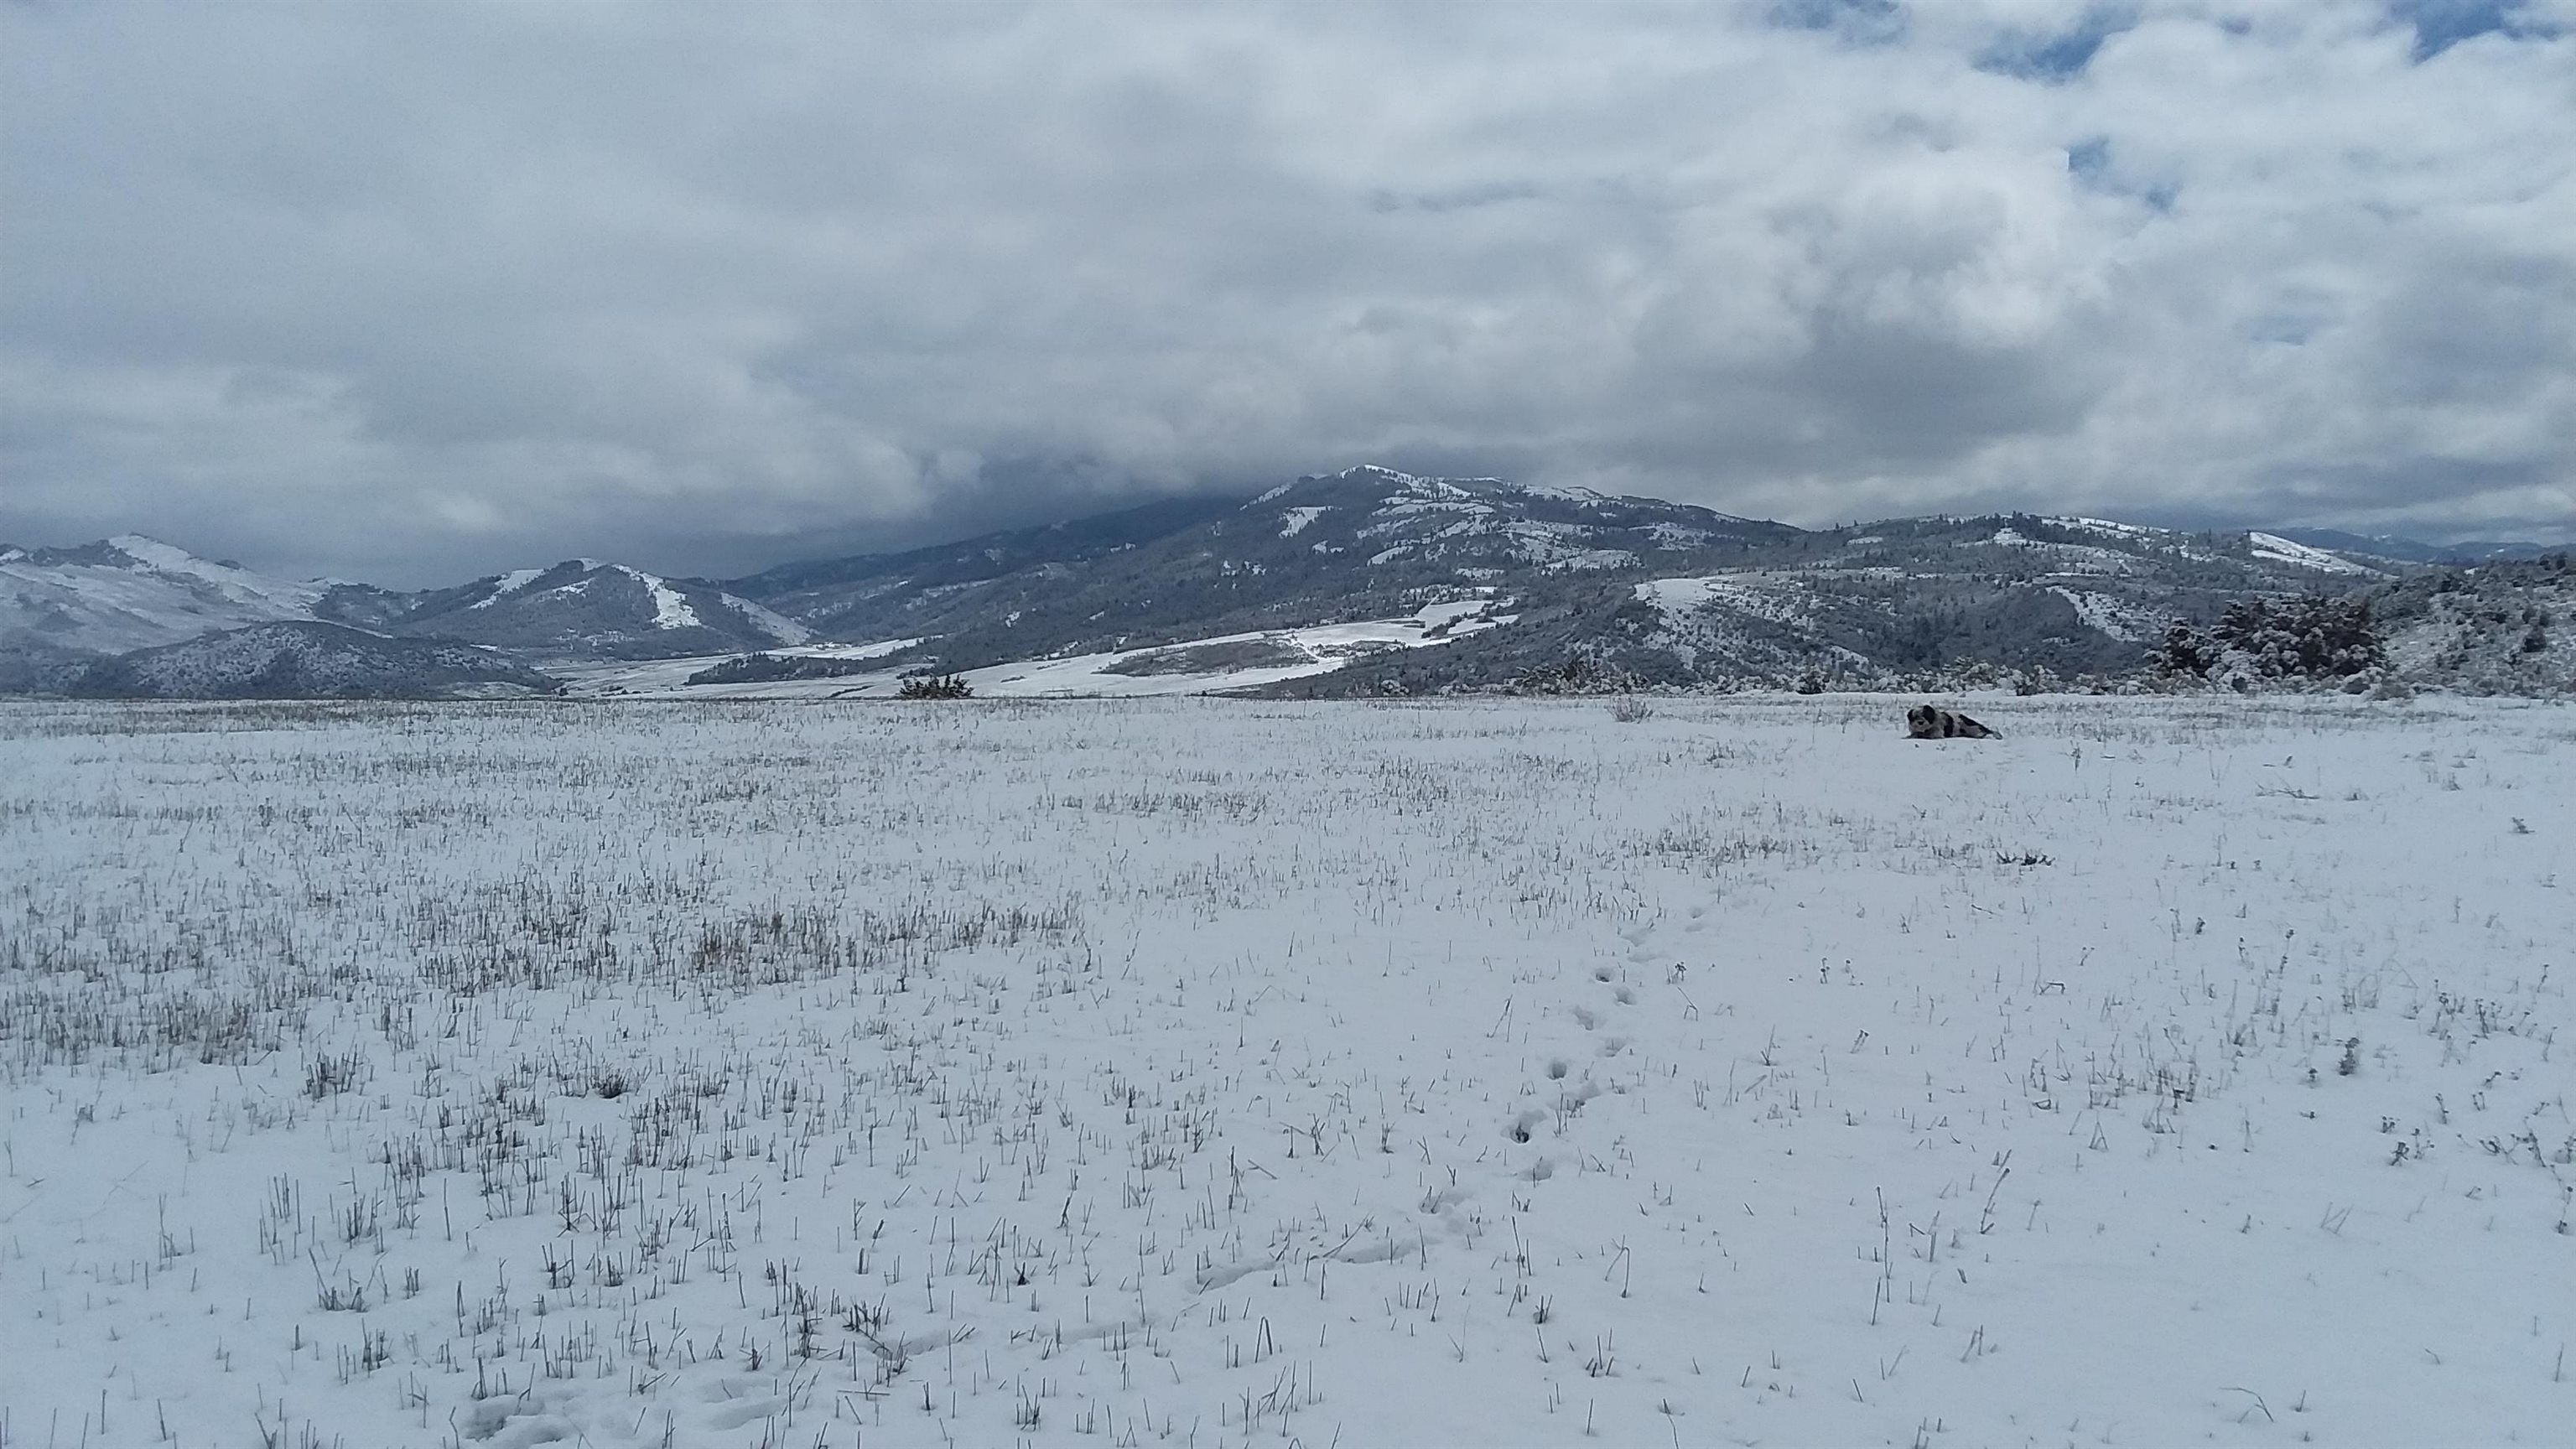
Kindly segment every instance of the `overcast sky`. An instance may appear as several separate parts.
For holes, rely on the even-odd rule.
[[[713,575],[1372,462],[1663,496],[1802,523],[2016,507],[2194,524],[2322,523],[2433,536],[2576,537],[2576,1],[2223,0],[2090,6],[2027,0],[1145,5],[950,3],[6,3],[0,5],[0,540],[62,544],[131,529],[275,570],[425,584],[582,553]]]

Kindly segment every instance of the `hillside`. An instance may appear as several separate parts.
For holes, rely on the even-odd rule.
[[[2561,694],[2576,692],[2576,570],[2566,552],[2417,575],[2372,592],[2371,603],[2397,673],[2414,685],[2477,694]]]
[[[290,580],[201,557],[136,533],[73,547],[32,549],[0,546],[0,643],[31,638],[54,648],[110,653],[179,642],[208,632],[258,623],[323,618],[355,623],[399,605],[402,596],[366,586],[327,580]]]
[[[61,687],[61,692],[90,697],[190,699],[359,698],[504,698],[557,693],[560,683],[487,649],[455,643],[389,638],[331,623],[299,621],[248,626],[91,663]]]
[[[1344,622],[1402,619],[1427,606],[1491,599],[1517,619],[1468,643],[1270,684],[1283,694],[1490,689],[1572,651],[1610,659],[1639,682],[1679,685],[1874,682],[1969,663],[2063,678],[2137,668],[2146,642],[2172,621],[2204,618],[2245,593],[2354,586],[2384,576],[2375,568],[2269,534],[2188,535],[2092,520],[2015,518],[1899,520],[1840,530],[1805,530],[1657,500],[1363,468],[1297,480],[1235,505],[1163,504],[1056,528],[996,534],[940,548],[779,569],[725,585],[835,638],[920,640],[892,664],[964,670]]]
[[[1248,500],[1158,504],[1057,527],[989,535],[934,549],[775,570],[724,585],[839,640],[922,638],[918,661],[959,668],[1251,632],[1399,617],[1428,605],[1476,599],[1497,588],[1548,595],[1601,577],[1730,566],[1768,549],[1796,548],[1801,530],[1661,501],[1522,487],[1492,479],[1434,479],[1368,466],[1285,484]]]
[[[383,636],[479,645],[587,691],[684,695],[760,691],[863,697],[891,692],[903,672],[963,673],[989,691],[1118,694],[1250,689],[1281,695],[1422,694],[1565,687],[1575,659],[1582,687],[1876,689],[1998,684],[2041,690],[2130,679],[2179,688],[2152,653],[2173,628],[2207,629],[2234,605],[2306,595],[2366,595],[2391,623],[2387,672],[2420,686],[2509,694],[2573,688],[2551,623],[2566,611],[2560,577],[2508,544],[2433,546],[2317,531],[2184,532],[2091,518],[2023,514],[1898,519],[1810,530],[1670,502],[1477,478],[1426,477],[1373,466],[1301,478],[1249,497],[1180,499],[903,552],[806,561],[723,582],[670,577],[618,563],[579,558],[413,594],[329,581],[283,581],[132,535],[65,550],[0,549],[0,691],[58,691],[107,656],[259,623],[332,622]]]
[[[1489,634],[1437,653],[1373,661],[1370,669],[1280,687],[1276,693],[1419,693],[1502,688],[1580,654],[1606,667],[1609,681],[1648,686],[1854,689],[2007,677],[2041,685],[2134,672],[2147,663],[2146,646],[2174,622],[2205,622],[2238,598],[2313,591],[2341,592],[2386,577],[2374,569],[2262,534],[2188,534],[2092,519],[2013,515],[1899,520],[1804,534],[1755,552],[1749,564],[1721,571],[1639,577],[1628,571],[1523,600],[1519,628]]]
[[[754,603],[700,581],[670,579],[625,565],[575,558],[546,567],[496,575],[422,596],[385,626],[407,636],[460,640],[518,651],[536,658],[663,658],[805,643],[813,632]]]

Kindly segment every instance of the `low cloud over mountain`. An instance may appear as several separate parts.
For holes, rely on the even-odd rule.
[[[2567,538],[2576,513],[2576,107],[2576,11],[2564,0],[2461,4],[2262,0],[2218,10],[2180,0],[2078,10],[2019,1],[1741,0],[1691,7],[782,7],[746,19],[687,7],[0,7],[0,414],[0,536],[76,540],[140,526],[289,575],[332,573],[412,589],[590,550],[666,576],[724,576],[1183,495],[1238,495],[1330,459],[1658,496],[1797,523],[2025,508],[2215,527],[2313,525],[2415,536]]]

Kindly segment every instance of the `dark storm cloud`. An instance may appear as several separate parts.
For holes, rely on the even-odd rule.
[[[1967,4],[1744,3],[1730,7],[769,6],[727,15],[699,5],[0,8],[0,539],[62,542],[131,527],[271,566],[423,581],[581,552],[710,573],[1374,460],[1660,494],[1802,521],[1989,506],[2482,533],[2567,531],[2576,433],[2576,51],[2569,4]]]

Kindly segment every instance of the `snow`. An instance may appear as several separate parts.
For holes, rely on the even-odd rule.
[[[2082,623],[2112,638],[2132,642],[2146,638],[2156,630],[2159,621],[2111,596],[2096,592],[2057,586],[2052,590],[2074,607]]]
[[[583,697],[671,695],[704,698],[827,696],[849,690],[851,678],[780,683],[686,687],[687,677],[739,655],[711,654],[699,656],[637,661],[626,660],[570,661],[548,665],[549,672],[566,681],[574,695]],[[801,644],[760,651],[785,657],[812,657],[858,660],[880,658],[925,642],[917,637],[849,644]]]
[[[644,660],[559,661],[548,664],[548,672],[566,682],[570,693],[584,698],[618,695],[649,695],[681,690],[689,676],[736,656],[731,653]],[[797,651],[779,650],[765,652],[788,653]]]
[[[1426,606],[1413,617],[1432,628],[1466,629],[1472,633],[1475,627],[1490,627],[1501,623],[1500,618],[1489,622],[1477,618],[1494,606],[1486,598]]]
[[[1365,538],[1398,533],[1417,526],[1419,521],[1433,516],[1462,517],[1472,521],[1487,521],[1496,517],[1499,511],[1489,504],[1459,495],[1452,497],[1426,497],[1400,502],[1391,502],[1375,510],[1372,516],[1380,520],[1362,527],[1357,536]]]
[[[491,593],[467,607],[471,609],[485,609],[522,590],[546,571],[542,569],[520,569],[497,576]]]
[[[958,672],[977,695],[996,698],[1141,698],[1228,692],[1338,670],[1376,650],[1430,647],[1517,621],[1517,614],[1492,612],[1492,603],[1477,599],[1429,605],[1401,618],[1224,635],[1127,649],[1018,661]],[[688,677],[733,655],[650,661],[610,661],[552,666],[578,696],[708,699],[854,699],[891,697],[902,684],[897,669],[829,678],[688,686]],[[1298,657],[1293,662],[1146,673],[1124,671],[1153,656],[1262,644]],[[859,659],[883,657],[926,641],[903,639],[861,645],[792,647],[763,651],[779,655]]]
[[[287,580],[209,561],[145,536],[128,534],[107,541],[134,563],[38,563],[22,551],[0,561],[0,634],[27,627],[55,644],[111,652],[177,642],[211,631],[259,623],[312,618],[312,610],[331,586],[328,582]]]
[[[606,564],[586,558],[566,562],[582,570],[579,575],[544,591],[540,597],[573,597],[588,593],[603,572],[618,575],[641,587],[651,607],[650,627],[665,631],[703,627],[707,622],[687,595],[661,576],[623,564]],[[802,646],[816,638],[812,630],[756,603],[720,591],[712,595],[715,605],[736,614],[768,639],[785,646]],[[490,591],[467,608],[486,609],[523,592],[538,579],[568,566],[560,563],[551,569],[521,569],[495,577]],[[711,660],[696,661],[699,668]]]
[[[854,660],[880,658],[926,642],[918,637],[896,639],[853,644],[815,645],[802,648],[777,651],[783,654]]]
[[[1714,536],[1709,530],[1664,523],[1656,523],[1648,526],[1645,531],[1650,539],[1661,547],[1676,549],[1701,547],[1711,542]]]
[[[1488,606],[1480,601],[1431,605],[1406,618],[1228,635],[1178,644],[1003,665],[963,672],[962,676],[978,694],[1000,698],[1140,698],[1237,690],[1338,670],[1376,650],[1435,646],[1514,621],[1515,615],[1480,618]],[[1148,655],[1266,641],[1304,655],[1302,662],[1166,674],[1128,675],[1116,669]]]
[[[2255,557],[2289,564],[2325,573],[2377,577],[2381,572],[2359,564],[2335,554],[2268,533],[2248,532],[2247,537]]]
[[[159,573],[200,580],[218,589],[226,598],[242,602],[266,604],[281,611],[309,611],[328,589],[327,582],[283,580],[203,559],[181,549],[140,535],[128,534],[109,538],[110,545]]]
[[[728,593],[718,595],[720,602],[781,643],[789,645],[805,645],[816,637],[812,630],[761,605]]]
[[[1302,506],[1288,509],[1281,515],[1282,525],[1279,536],[1283,538],[1293,537],[1300,533],[1322,515],[1333,510],[1325,506]]]
[[[1595,506],[1610,501],[1606,496],[1588,488],[1535,485],[1526,485],[1519,488],[1519,492],[1529,497],[1572,503],[1586,507]]]
[[[1338,476],[1344,479],[1371,476],[1403,489],[1463,497],[1463,491],[1443,480],[1437,480],[1380,465],[1364,464],[1345,470]]]
[[[1634,552],[1614,549],[1557,549],[1552,552],[1546,547],[1525,543],[1521,551],[1524,557],[1536,559],[1544,558],[1553,571],[1565,572],[1622,569],[1636,566],[1641,561]]]
[[[2017,548],[2049,559],[2064,573],[2097,575],[2125,575],[2137,572],[2140,566],[2138,558],[2119,550],[2086,545],[2056,543],[2032,538],[2006,525],[1998,530],[1987,542],[1999,546]]]
[[[10,1115],[0,1166],[0,1395],[12,1444],[664,1445],[1448,1444],[2557,1444],[2575,1413],[2569,1211],[2567,829],[2545,806],[2576,794],[2570,711],[2517,703],[1975,698],[1999,741],[1910,744],[1892,698],[1669,700],[1628,724],[1595,702],[1300,705],[1216,700],[912,705],[0,706],[0,782],[13,868],[0,877],[0,1063]]]
[[[2082,516],[2050,516],[2042,520],[2056,527],[2094,532],[2118,538],[2190,559],[2206,560],[2214,556],[2209,551],[2190,542],[2191,535],[2179,531]]]
[[[1663,578],[1645,581],[1636,586],[1636,598],[1652,604],[1669,616],[1687,616],[1717,606],[1776,623],[1799,624],[1811,620],[1813,608],[1803,583],[1795,578],[1768,571],[1749,570],[1717,575]]]
[[[680,593],[659,576],[621,565],[617,570],[644,585],[654,608],[653,627],[665,630],[700,627],[701,622],[695,611]]]
[[[2090,531],[2140,541],[2164,542],[2177,537],[2172,531],[2095,518],[2076,516],[2051,516],[2042,521],[2061,528]]]
[[[1511,537],[1517,556],[1555,572],[1567,572],[1632,567],[1640,560],[1631,551],[1591,547],[1588,542],[1596,533],[1588,525],[1540,520],[1510,520],[1491,525],[1489,529]]]

